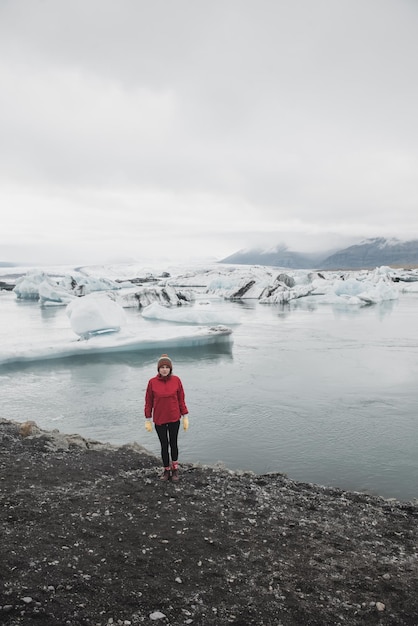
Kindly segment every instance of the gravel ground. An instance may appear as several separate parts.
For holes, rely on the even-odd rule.
[[[116,447],[57,432],[44,432],[32,423],[20,424],[0,419],[0,623],[5,626],[37,624],[44,626],[123,625],[147,624],[220,626],[228,624],[243,626],[413,625],[418,626],[418,505],[294,481],[281,474],[258,475],[190,464],[182,466],[180,483],[161,483],[159,460],[137,445]]]

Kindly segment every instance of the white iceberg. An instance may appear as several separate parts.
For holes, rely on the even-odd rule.
[[[94,267],[94,274],[89,275],[89,268],[85,267],[82,275],[76,271],[55,281],[39,270],[29,272],[16,282],[15,293],[19,299],[40,299],[43,305],[50,304],[67,303],[73,296],[94,293],[100,291],[114,293],[119,304],[124,308],[134,308],[145,309],[155,302],[164,307],[179,307],[190,304],[204,295],[229,300],[256,300],[264,304],[280,304],[304,298],[315,299],[316,304],[337,303],[356,305],[373,304],[398,298],[400,291],[415,291],[414,282],[418,282],[418,273],[411,270],[397,270],[384,266],[371,270],[335,272],[331,271],[318,272],[257,266],[234,266],[217,264],[213,267],[202,267],[180,271],[174,276],[167,272],[151,274],[140,267],[129,266],[129,274],[134,277],[130,281],[122,280],[127,272],[121,266],[118,280],[116,267],[111,266],[113,280],[105,277],[107,267]],[[159,319],[187,322],[187,314],[169,313],[155,308],[144,314]],[[406,281],[411,285],[410,289],[404,286]],[[199,323],[191,318],[189,323]]]
[[[13,290],[18,299],[39,300],[39,285],[49,278],[45,272],[38,270],[33,270],[28,272],[25,276],[19,277],[16,281],[16,285]]]
[[[38,295],[40,303],[43,306],[65,305],[71,302],[76,296],[67,288],[61,286],[53,281],[47,276],[38,286]]]
[[[162,306],[156,302],[154,302],[142,310],[142,316],[147,319],[153,319],[185,324],[207,324],[211,325],[216,324],[221,324],[234,325],[240,323],[239,319],[228,311],[217,310],[209,303],[201,303],[197,302],[195,306],[189,307],[172,307]]]
[[[376,304],[384,301],[395,300],[399,297],[399,292],[395,284],[378,273],[365,278],[364,276],[349,276],[348,278],[327,280],[315,279],[313,282],[314,289],[310,294],[315,298],[315,302],[336,304],[343,303],[353,305]]]
[[[125,313],[122,307],[108,294],[91,294],[86,296],[74,299],[67,307],[66,312],[74,332],[81,337],[86,337],[105,332],[118,332],[126,321]]]
[[[241,323],[225,305],[224,300],[242,300],[251,299],[257,303],[278,305],[289,301],[356,307],[398,299],[400,293],[417,290],[417,271],[394,269],[383,267],[372,270],[319,272],[256,266],[233,266],[217,264],[211,267],[179,268],[175,276],[160,272],[159,277],[155,274],[143,284],[137,284],[137,278],[146,274],[142,268],[130,266],[129,275],[133,277],[131,281],[123,280],[128,272],[112,266],[112,280],[104,277],[108,269],[104,266],[94,269],[95,275],[89,275],[89,268],[85,267],[81,273],[67,268],[58,280],[56,270],[51,277],[45,271],[31,270],[16,281],[15,294],[18,299],[39,299],[44,306],[68,303],[66,309],[69,320],[68,329],[60,320],[57,306],[57,325],[51,329],[48,335],[34,339],[30,333],[21,333],[2,345],[1,363],[56,358],[75,354],[132,350],[161,349],[232,341],[231,325]],[[125,308],[134,307],[141,310],[140,324],[134,314],[130,314],[133,324],[127,324]],[[82,285],[87,289],[101,290],[81,297],[75,296]]]
[[[128,329],[115,333],[94,334],[84,339],[67,338],[55,341],[51,339],[47,344],[44,340],[16,343],[3,349],[0,355],[0,365],[57,359],[83,355],[90,355],[106,353],[136,352],[153,351],[165,352],[177,347],[183,348],[224,344],[228,346],[232,345],[232,329],[222,325],[208,327],[184,327],[181,332],[174,329],[163,329],[165,330],[149,329],[141,332],[133,332]]]
[[[16,280],[16,284],[13,290],[18,299],[40,300],[42,305],[48,302],[66,304],[74,296],[79,296],[101,291],[115,291],[121,289],[122,285],[106,277],[92,277],[80,275],[77,271],[71,274],[55,275],[51,275],[44,271],[37,269],[30,270],[23,276]]]

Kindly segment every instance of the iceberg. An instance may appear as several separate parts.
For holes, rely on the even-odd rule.
[[[70,321],[73,331],[81,337],[86,338],[92,335],[107,332],[118,332],[126,321],[125,313],[122,307],[112,298],[110,294],[91,294],[80,298],[76,298],[67,306],[66,313]]]
[[[171,306],[175,307],[189,304],[194,298],[193,293],[189,291],[187,292],[177,290],[172,286],[163,284],[161,285],[147,285],[123,290],[119,297],[121,303],[124,308],[132,307],[137,308],[146,308],[152,303],[156,302],[163,306]]]
[[[47,276],[38,286],[38,295],[41,306],[60,306],[69,304],[76,296],[68,289],[54,282]]]
[[[138,266],[111,266],[110,270],[105,266],[67,269],[61,276],[56,270],[50,276],[45,269],[30,270],[16,280],[14,290],[17,300],[38,300],[43,307],[55,307],[59,318],[59,305],[66,305],[68,328],[61,319],[48,335],[34,341],[30,330],[3,342],[0,363],[57,358],[78,354],[134,350],[160,349],[225,342],[232,344],[232,326],[241,322],[224,302],[251,300],[251,306],[262,304],[278,305],[293,302],[321,305],[359,307],[397,300],[400,294],[418,293],[418,270],[395,269],[384,266],[374,270],[328,271],[297,270],[258,266],[220,265],[176,268],[176,272],[170,271],[151,273]],[[127,324],[126,313],[129,308],[138,308],[138,317],[133,313],[129,315],[135,323]]]
[[[198,293],[221,297],[226,300],[256,300],[263,304],[281,304],[300,299],[315,299],[316,303],[328,304],[341,303],[361,306],[397,299],[399,295],[398,282],[403,280],[404,273],[385,267],[377,268],[373,271],[363,270],[348,272],[315,272],[304,270],[282,270],[266,266],[220,266],[210,269],[206,268],[193,274],[190,270],[171,278],[167,282],[174,286],[187,286]],[[408,272],[408,280],[411,281],[411,276]]]
[[[123,285],[112,280],[106,277],[91,277],[79,275],[76,271],[72,274],[64,274],[58,277],[54,277],[50,275],[45,271],[36,269],[30,270],[23,276],[16,279],[16,284],[13,290],[18,299],[39,300],[43,306],[46,303],[66,304],[75,296],[81,296],[100,291],[113,291],[120,290]]]
[[[418,293],[418,282],[412,281],[410,283],[401,287],[401,292],[406,293]]]
[[[314,289],[310,295],[315,298],[316,302],[336,304],[342,303],[354,305],[376,304],[384,301],[395,300],[399,297],[399,292],[394,282],[378,273],[366,278],[362,276],[352,276],[328,280],[315,279],[313,282]]]
[[[39,300],[39,285],[48,279],[47,274],[39,270],[33,270],[28,272],[25,276],[21,277],[16,280],[16,285],[13,290],[18,299]]]
[[[77,339],[71,338],[64,340],[46,342],[42,341],[26,343],[22,346],[16,345],[3,349],[0,355],[0,365],[57,359],[85,355],[92,355],[104,353],[141,352],[153,350],[166,351],[176,347],[186,348],[198,346],[205,346],[217,344],[232,344],[232,329],[222,325],[208,327],[196,327],[184,328],[181,333],[173,329],[165,329],[165,331],[154,329],[154,333],[149,329],[142,333],[133,333],[128,330],[112,333],[96,333],[84,338]]]
[[[187,324],[207,324],[212,325],[222,323],[220,324],[234,325],[240,323],[239,319],[230,312],[226,311],[215,310],[209,302],[197,302],[195,306],[191,307],[183,307],[177,308],[162,306],[156,302],[154,302],[142,310],[142,316],[147,319],[151,319],[162,320],[176,323]]]
[[[136,308],[144,310],[152,304],[157,303],[162,307],[180,307],[191,305],[203,295],[234,301],[256,300],[264,304],[280,304],[303,298],[314,298],[317,303],[343,303],[353,305],[373,304],[398,298],[400,292],[415,291],[414,283],[418,282],[418,272],[413,270],[397,270],[384,266],[371,270],[336,271],[316,272],[309,270],[293,270],[259,266],[217,265],[213,267],[177,268],[176,276],[168,272],[152,273],[142,268],[129,265],[129,275],[144,277],[124,280],[127,270],[121,265],[118,275],[116,266],[93,268],[90,276],[88,267],[83,267],[83,274],[64,275],[59,281],[55,281],[41,270],[30,271],[17,281],[14,291],[19,299],[40,299],[41,304],[67,304],[74,296],[87,295],[100,291],[115,293],[118,303],[124,308]],[[187,323],[187,314],[167,313],[156,308],[148,310],[144,315],[174,322],[183,317],[182,323]],[[108,271],[112,274],[112,279],[105,276]]]

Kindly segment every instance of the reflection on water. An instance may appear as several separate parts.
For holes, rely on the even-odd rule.
[[[283,471],[294,479],[332,485],[406,499],[418,497],[418,421],[416,417],[418,353],[416,329],[417,296],[408,296],[399,301],[364,307],[319,306],[312,301],[291,302],[285,305],[261,305],[255,302],[220,303],[229,312],[239,312],[242,323],[234,328],[234,344],[170,349],[175,372],[183,379],[190,412],[190,430],[180,434],[181,461],[210,463],[222,462],[227,466],[260,472]],[[49,362],[21,364],[0,368],[2,391],[1,416],[15,420],[35,419],[43,428],[54,428],[116,443],[136,440],[158,455],[159,448],[156,433],[146,434],[143,425],[143,402],[147,380],[156,373],[156,363],[162,351],[79,356]],[[28,337],[60,332],[69,325],[62,307],[41,308],[36,303],[18,302],[2,297],[0,301],[0,340],[3,346],[15,334],[28,333]],[[153,322],[151,326],[163,328],[165,323]]]

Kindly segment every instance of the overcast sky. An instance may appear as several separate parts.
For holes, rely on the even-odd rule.
[[[380,236],[418,239],[418,0],[0,0],[0,204],[1,208],[0,261],[86,263],[129,259],[185,259],[191,257],[222,258],[244,247],[286,242],[292,250],[306,251],[343,246],[366,237]]]

